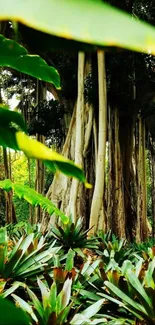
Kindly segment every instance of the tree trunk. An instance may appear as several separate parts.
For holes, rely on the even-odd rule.
[[[112,215],[114,219],[112,223],[113,227],[113,232],[121,238],[125,238],[126,236],[125,225],[126,227],[125,220],[125,213],[124,198],[124,194],[123,173],[123,166],[122,153],[120,147],[120,122],[119,113],[117,108],[115,108],[114,111],[114,135],[113,153],[111,158],[113,166],[113,171],[112,175],[113,181],[113,206]]]
[[[29,184],[30,189],[32,185],[31,182],[31,163],[30,158],[27,159],[28,168],[28,172]],[[33,211],[32,206],[33,205],[29,204],[29,222],[33,225],[34,222],[33,217]]]
[[[82,167],[84,166],[83,156],[84,146],[84,75],[85,59],[85,55],[83,52],[79,52],[78,59],[78,95],[77,99],[76,118],[76,129],[75,150],[75,159],[74,159],[76,164]],[[73,179],[72,182],[70,194],[70,199],[69,204],[68,211],[71,216],[73,222],[75,223],[77,218],[77,198],[78,194],[79,182],[77,179]]]
[[[13,200],[13,195],[12,191],[8,191],[10,192],[5,192],[6,204],[6,222],[7,224],[12,223],[18,222],[17,221],[14,207]],[[10,179],[11,179],[11,173],[10,175],[11,169],[10,165],[9,167],[9,162],[7,153],[7,149],[3,148],[3,156],[4,162],[5,178]]]
[[[99,96],[99,120],[98,143],[98,149],[97,158],[96,175],[95,186],[93,196],[91,208],[90,219],[90,224],[89,222],[90,227],[93,227],[90,234],[95,233],[99,227],[103,228],[104,220],[104,205],[103,207],[103,211],[102,215],[101,212],[103,201],[104,192],[105,172],[105,168],[106,148],[107,126],[107,99],[106,80],[105,59],[105,55],[103,51],[99,50],[98,53],[98,74]]]
[[[35,189],[38,193],[43,194],[44,188],[44,178],[45,168],[43,163],[39,160],[37,160],[36,163],[36,174],[35,185]],[[36,98],[36,105],[38,105],[40,101],[42,101],[46,99],[46,92],[42,82],[38,81],[37,80]],[[42,221],[42,216],[43,212],[40,206],[39,206],[35,208],[35,218],[34,222],[37,223]],[[36,134],[36,138],[39,142],[44,143],[45,143],[45,137],[39,134]]]
[[[86,58],[85,67],[84,64],[84,54],[79,52],[79,56],[78,93],[77,102],[74,103],[74,107],[70,124],[62,152],[63,155],[68,158],[83,166],[88,182],[94,183],[94,155],[92,150],[94,150],[93,132],[94,110],[92,105],[88,103],[84,103],[84,79],[91,74],[91,58]],[[84,218],[84,222],[88,227],[89,222],[88,217],[90,213],[90,203],[92,196],[92,190],[86,190],[82,184],[65,176],[61,173],[57,172],[54,177],[53,181],[47,193],[47,197],[52,200],[53,203],[65,213],[68,214],[72,213],[73,221],[75,221],[77,216],[80,216]],[[47,227],[49,228],[56,223],[57,217],[55,216],[50,217],[46,213],[44,215],[42,226],[43,232]]]
[[[153,222],[152,229],[152,237],[154,242],[155,238],[155,144],[154,140],[150,139],[151,151],[150,149],[151,157],[151,186],[152,202],[152,218]]]
[[[114,205],[113,198],[113,162],[113,136],[112,127],[113,129],[112,122],[112,112],[111,107],[109,104],[108,111],[108,166],[107,185],[107,231],[111,230],[113,226],[113,203]]]
[[[146,161],[145,152],[145,123],[141,116],[140,118],[139,116],[139,125],[138,136],[139,134],[138,141],[138,166],[137,171],[138,179],[138,183],[137,204],[137,225],[136,240],[137,242],[144,241],[147,239],[147,203],[146,182],[146,164],[145,159]]]

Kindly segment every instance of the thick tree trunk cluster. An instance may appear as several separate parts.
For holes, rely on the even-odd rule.
[[[93,186],[93,190],[86,190],[83,185],[74,179],[70,179],[60,173],[56,174],[47,194],[47,197],[52,200],[55,205],[72,218],[74,223],[78,217],[83,217],[85,225],[91,227],[90,236],[100,230],[106,231],[111,230],[117,235],[122,238],[136,239],[138,241],[147,239],[148,234],[147,211],[146,175],[145,150],[145,122],[142,117],[134,118],[128,115],[123,115],[119,107],[113,105],[107,104],[107,89],[105,59],[105,55],[103,51],[98,51],[97,55],[98,73],[98,93],[99,103],[98,112],[94,113],[94,109],[92,104],[86,103],[84,97],[84,88],[85,80],[91,73],[91,60],[87,58],[84,53],[79,53],[78,60],[78,93],[65,142],[63,148],[62,154],[67,157],[73,160],[84,168],[87,179]],[[56,217],[45,214],[43,218],[43,230],[52,226],[57,221]],[[136,96],[136,92],[134,88],[134,97]]]

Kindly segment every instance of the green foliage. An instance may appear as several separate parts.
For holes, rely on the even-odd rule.
[[[29,215],[30,211],[29,205],[27,201],[23,199],[18,199],[20,198],[16,195],[14,195],[13,198],[13,202],[15,209],[16,215],[18,222],[23,221],[27,221],[28,223],[29,219]],[[34,215],[34,210],[33,213]]]
[[[5,299],[0,298],[0,309],[1,313],[0,320],[0,325],[29,325],[29,319],[23,310],[20,309],[14,306],[12,303]]]
[[[44,267],[52,266],[53,262],[53,256],[59,251],[60,247],[54,247],[55,242],[48,249],[45,241],[45,237],[42,236],[39,238],[34,235],[34,233],[31,233],[25,237],[23,236],[18,239],[14,237],[11,241],[7,239],[7,233],[5,228],[0,228],[0,254],[1,258],[0,263],[0,277],[3,278],[3,283],[1,283],[1,290],[8,286],[15,280],[26,279],[30,277],[32,278],[36,276],[36,274],[40,274],[44,272]],[[6,297],[10,292],[10,288],[2,295]],[[15,287],[11,288],[11,291],[13,291],[17,288]]]
[[[128,243],[128,247],[135,251],[142,257],[143,257],[143,254],[148,252],[148,249],[150,249],[154,247],[154,239],[150,238],[147,241],[138,243],[134,242],[132,243]]]
[[[28,185],[33,188],[34,188],[35,184],[35,160],[30,158],[28,167],[28,160],[26,156],[21,152],[12,152],[10,153],[11,157],[11,174],[12,180],[14,180],[17,182],[23,183],[23,185]],[[13,195],[13,201],[15,208],[16,215],[18,222],[23,221],[29,220],[30,209],[30,205],[29,204],[25,199],[20,199],[14,192]],[[31,207],[32,214],[34,215],[34,209],[35,208]],[[47,173],[51,173],[49,169]]]
[[[38,79],[54,84],[56,88],[60,88],[60,79],[59,75],[57,71],[54,67],[48,66],[48,65],[42,58],[37,55],[29,55],[26,49],[13,40],[8,39],[4,37],[4,36],[0,34],[0,66],[4,67],[10,67],[16,70],[29,75]]]
[[[3,298],[8,297],[13,298],[17,305],[25,311],[31,319],[30,324],[48,325],[51,322],[56,325],[73,324],[73,325],[96,324],[107,324],[111,325],[122,324],[135,324],[135,320],[150,325],[154,325],[154,313],[155,265],[154,248],[148,250],[148,255],[145,253],[143,257],[133,261],[125,260],[121,266],[115,260],[115,255],[111,255],[108,269],[102,258],[94,255],[85,255],[85,250],[82,251],[83,257],[82,264],[78,265],[76,259],[76,252],[80,251],[81,246],[69,249],[67,255],[64,255],[60,247],[54,247],[55,243],[49,246],[49,240],[47,235],[43,237],[40,231],[40,225],[32,226],[25,223],[20,223],[13,226],[7,226],[7,233],[5,228],[1,228],[0,233],[0,274],[1,282],[0,291]],[[112,234],[107,233],[101,236],[109,244],[111,238],[113,247],[118,247],[121,242]],[[75,232],[79,229],[82,235],[81,227],[75,226]],[[119,252],[125,248],[121,245]],[[39,277],[36,283],[36,276],[40,276]]]
[[[99,247],[100,248],[96,250],[97,255],[101,256],[105,266],[105,270],[110,270],[111,266],[115,264],[121,266],[124,260],[129,259],[134,261],[135,260],[137,261],[138,256],[135,251],[133,251],[132,247],[127,246],[127,241],[124,239],[118,239],[115,235],[111,233],[111,231],[104,233],[101,230],[98,235]]]
[[[82,217],[78,219],[75,224],[72,222],[71,217],[69,221],[67,224],[62,224],[61,226],[57,224],[56,227],[52,227],[51,232],[53,236],[57,239],[58,245],[62,245],[63,249],[67,252],[70,248],[72,249],[76,249],[89,248],[87,249],[97,248],[97,241],[94,237],[89,239],[88,240],[87,235],[90,229],[89,229],[85,231],[83,229],[83,222]]]
[[[0,145],[6,148],[7,147],[11,148],[15,150],[21,150],[25,153],[27,157],[32,158],[43,160],[48,167],[54,172],[58,170],[70,177],[74,177],[78,179],[85,184],[86,187],[90,187],[90,185],[86,183],[86,180],[83,171],[80,167],[76,165],[68,159],[65,158],[61,155],[55,152],[54,150],[50,149],[43,144],[34,139],[31,138],[22,131],[25,131],[25,124],[20,114],[16,112],[13,112],[2,106],[0,108],[1,119],[0,120]]]
[[[68,315],[71,308],[70,300],[71,296],[71,291],[72,279],[68,278],[64,283],[62,290],[59,293],[55,282],[54,281],[50,289],[40,280],[38,278],[38,285],[41,292],[42,300],[40,304],[37,298],[34,294],[30,289],[28,289],[28,293],[33,302],[33,304],[38,315],[39,315],[38,319],[38,321],[40,317],[42,321],[42,324],[46,324],[45,325],[49,323],[49,321],[53,324],[62,325],[66,320]]]
[[[12,240],[13,239],[19,239],[23,236],[24,238],[29,235],[29,234],[34,233],[34,238],[36,238],[40,239],[42,235],[41,228],[41,224],[35,224],[33,225],[29,223],[26,221],[21,221],[15,224],[9,224],[5,227],[7,230],[8,237]]]
[[[67,222],[68,224],[69,219],[65,214],[58,209],[50,200],[38,193],[33,189],[26,185],[25,185],[18,183],[14,183],[10,180],[8,179],[3,180],[5,181],[0,181],[0,188],[6,191],[8,191],[13,190],[17,196],[21,199],[23,199],[23,198],[33,206],[39,206],[41,207],[51,215],[54,213],[58,216],[60,216],[65,225]]]
[[[62,325],[69,322],[66,321],[70,318],[70,324],[75,325],[89,324],[93,321],[92,319],[95,314],[97,314],[103,303],[103,299],[101,299],[80,313],[76,313],[77,310],[75,310],[70,313],[72,308],[71,296],[72,288],[72,279],[69,274],[63,285],[61,290],[59,291],[55,280],[52,284],[50,288],[42,281],[38,278],[37,282],[41,293],[41,302],[37,297],[34,292],[27,287],[27,291],[31,301],[31,304],[33,304],[33,308],[26,302],[18,296],[14,294],[12,295],[15,300],[23,310],[29,314],[31,318],[37,322],[42,325],[47,325],[51,323],[54,325]],[[94,324],[98,324],[98,320],[94,320]]]
[[[11,5],[9,0],[7,0],[0,5],[0,19],[6,20],[6,18],[21,22],[36,29],[52,35],[61,37],[60,42],[63,42],[63,38],[101,46],[116,46],[143,52],[145,51],[155,53],[154,43],[155,41],[155,32],[153,27],[146,24],[146,23],[137,21],[136,19],[109,6],[101,1],[85,0],[78,1],[70,0],[65,0],[61,1],[61,6],[53,0],[44,2],[36,0],[30,5],[30,1],[26,1],[22,3],[16,0],[12,0]],[[61,17],[61,23],[57,18],[57,17]],[[29,9],[31,5],[31,13]],[[79,21],[79,16],[80,18],[80,24]]]
[[[88,230],[84,231],[81,218],[75,225],[48,200],[24,184],[14,183],[9,180],[0,181],[0,187],[7,191],[13,190],[19,198],[23,198],[35,206],[39,205],[50,214],[54,213],[61,217],[63,224],[51,230],[53,236],[62,247],[56,247],[54,240],[50,246],[48,239],[41,235],[40,229],[34,229],[20,224],[9,230],[9,238],[5,227],[0,229],[0,291],[3,298],[0,302],[0,308],[8,308],[8,313],[1,312],[0,322],[9,324],[11,314],[11,323],[49,325],[57,325],[70,324],[74,325],[107,324],[134,324],[139,322],[151,325],[155,324],[155,305],[154,301],[155,289],[155,265],[154,248],[149,247],[148,252],[142,253],[143,259],[126,245],[126,241],[118,239],[110,234],[99,234],[99,238],[93,238],[87,239]],[[117,46],[140,51],[151,51],[155,54],[155,32],[153,27],[137,21],[100,1],[85,0],[81,1],[63,0],[61,6],[54,0],[42,2],[41,0],[23,2],[15,0],[7,0],[0,5],[0,16],[3,20],[7,18],[22,22],[30,26],[56,36],[84,42],[91,44],[103,46]],[[85,177],[81,168],[42,144],[31,138],[26,133],[26,127],[21,115],[16,112],[10,111],[1,105],[0,110],[0,145],[17,150],[22,150],[28,157],[42,160],[53,172],[62,172],[68,176],[77,178],[87,186]],[[59,76],[55,69],[48,66],[40,57],[28,55],[27,50],[15,42],[0,36],[0,66],[8,66],[17,70],[46,81],[51,82],[58,88],[60,83]],[[25,318],[24,314],[19,314],[17,310],[7,305],[5,297],[14,298],[17,305],[29,315],[30,321]],[[78,254],[82,256],[82,263],[77,263]],[[86,256],[83,248],[91,249]],[[76,23],[80,16],[80,24]],[[36,284],[36,275],[39,276]],[[96,252],[101,257],[95,256]],[[48,44],[50,48],[54,44]],[[57,17],[61,17],[61,22]]]
[[[121,307],[123,312],[128,311],[128,319],[136,319],[142,322],[144,321],[148,324],[154,324],[155,315],[154,310],[154,296],[155,284],[154,280],[155,268],[155,257],[147,266],[142,259],[134,266],[128,259],[124,262],[120,271],[117,275],[117,282],[115,273],[114,278],[108,279],[111,281],[104,281],[104,290],[106,287],[106,294],[100,293],[105,299]],[[108,291],[109,295],[106,295]],[[115,279],[115,281],[112,280]]]

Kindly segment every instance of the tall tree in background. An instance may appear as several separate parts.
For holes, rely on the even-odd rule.
[[[147,226],[146,205],[146,175],[145,156],[147,127],[154,141],[154,128],[152,120],[154,113],[153,103],[154,99],[154,60],[150,56],[117,49],[112,52],[109,48],[105,54],[106,70],[102,59],[101,70],[97,66],[96,53],[72,53],[68,51],[52,53],[52,42],[50,36],[19,24],[23,42],[33,52],[37,51],[58,68],[62,81],[62,89],[60,93],[52,86],[46,85],[57,100],[57,104],[63,111],[62,118],[63,122],[61,127],[64,133],[61,146],[59,148],[66,157],[70,158],[83,166],[88,180],[93,185],[93,189],[87,190],[75,180],[68,179],[60,173],[56,173],[47,193],[47,197],[66,213],[72,215],[73,222],[81,215],[86,225],[94,226],[92,232],[102,229],[111,230],[121,237],[126,237],[133,239],[136,235],[137,241],[146,239],[148,232]],[[153,23],[155,17],[150,4],[144,0],[141,4],[137,1],[106,1],[132,14]],[[44,176],[39,173],[42,169],[38,161],[36,177],[36,187],[39,192],[44,192]],[[41,122],[30,113],[27,107],[24,112],[25,117],[31,115],[30,123],[35,120],[36,125],[40,123],[40,131],[31,133],[45,136],[43,118]],[[43,221],[43,228],[49,227],[56,222],[54,218],[44,214]],[[43,97],[39,99],[40,108],[34,111],[37,117],[45,106],[42,101]],[[35,220],[42,221],[40,211]],[[99,70],[99,84],[98,81],[98,74]],[[47,52],[47,42],[49,47]]]

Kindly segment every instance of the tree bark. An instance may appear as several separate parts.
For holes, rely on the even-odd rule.
[[[94,145],[93,134],[94,114],[94,110],[92,105],[88,103],[84,103],[84,81],[87,76],[91,74],[91,57],[86,58],[85,67],[84,64],[84,59],[81,68],[81,75],[80,72],[78,78],[82,79],[82,84],[79,79],[79,92],[81,97],[79,97],[79,102],[72,103],[74,107],[70,124],[62,152],[63,155],[68,158],[83,166],[88,182],[94,183]],[[53,203],[65,213],[69,215],[72,210],[74,213],[74,219],[75,221],[77,216],[83,217],[85,225],[89,225],[90,204],[92,197],[92,190],[86,190],[82,183],[78,184],[78,188],[75,187],[76,192],[72,191],[73,187],[73,183],[75,181],[58,172],[56,172],[52,183],[47,193],[47,197],[52,200]],[[47,227],[51,228],[58,220],[56,216],[52,215],[52,217],[44,214],[42,226],[43,232]],[[79,61],[81,61],[81,55],[84,56],[81,52]],[[82,117],[82,121],[78,122]],[[79,106],[77,109],[77,104]],[[81,101],[82,107],[80,104]],[[75,155],[77,158],[76,160]]]
[[[84,75],[85,59],[85,55],[83,52],[79,52],[78,59],[78,95],[77,99],[76,120],[76,130],[75,151],[75,163],[83,168],[84,164],[83,158],[84,144]],[[77,179],[73,179],[72,182],[71,188],[69,205],[68,210],[69,208],[69,213],[71,216],[73,222],[75,223],[77,218],[77,201],[79,182]]]
[[[114,199],[113,212],[112,214],[114,218],[114,226],[113,231],[121,238],[126,238],[126,234],[125,227],[126,226],[125,221],[125,213],[124,198],[124,194],[123,173],[123,163],[121,151],[120,146],[120,122],[119,113],[117,108],[115,108],[114,111],[114,157],[114,162],[113,160],[114,166],[114,176],[113,191]]]
[[[91,208],[90,218],[90,222],[89,224],[90,228],[93,227],[90,233],[90,235],[94,233],[98,230],[98,226],[103,227],[104,219],[104,210],[101,216],[101,211],[103,199],[104,192],[105,172],[106,145],[107,129],[107,99],[106,80],[105,59],[105,55],[103,51],[99,50],[97,54],[98,58],[98,74],[99,96],[99,120],[98,143],[98,149],[97,158],[96,175],[95,186],[93,196]]]
[[[155,143],[153,139],[150,139],[150,143],[151,149],[150,148],[151,160],[150,168],[151,170],[151,186],[152,202],[152,218],[153,222],[152,227],[152,237],[154,242],[155,240]]]
[[[44,188],[44,178],[45,168],[43,163],[39,160],[37,160],[36,163],[36,174],[35,185],[35,189],[38,193],[43,194]],[[41,100],[42,102],[45,98],[46,100],[46,91],[42,83],[43,82],[37,81],[36,90],[36,105],[38,105]],[[40,206],[39,206],[35,208],[35,214],[34,221],[35,223],[42,222],[42,218],[43,212]],[[45,138],[43,135],[37,134],[36,133],[36,138],[39,142],[44,143],[45,143]]]
[[[137,170],[138,176],[138,183],[137,204],[137,225],[136,240],[137,242],[144,241],[146,240],[148,235],[147,230],[147,203],[146,182],[146,164],[145,159],[146,161],[145,152],[145,123],[141,116],[140,118],[139,116],[139,130],[138,135],[139,133],[138,160],[138,166]]]

